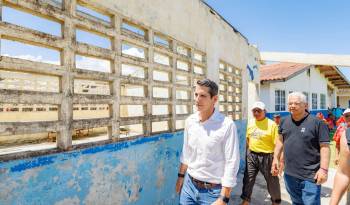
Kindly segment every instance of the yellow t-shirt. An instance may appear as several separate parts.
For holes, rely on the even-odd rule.
[[[278,128],[277,124],[273,121],[267,118],[263,119],[265,120],[258,121],[254,119],[249,122],[247,128],[247,137],[249,141],[248,145],[250,150],[254,152],[263,153],[274,153],[275,141],[278,136]]]

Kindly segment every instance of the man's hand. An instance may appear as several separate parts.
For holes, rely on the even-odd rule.
[[[178,177],[176,184],[176,189],[175,189],[177,194],[181,194],[180,193],[183,185],[184,179],[183,177]]]
[[[226,203],[221,199],[218,199],[215,201],[210,205],[226,205]]]
[[[278,176],[280,168],[279,170],[279,167],[278,160],[275,158],[274,158],[272,163],[271,170],[271,174],[274,176]]]
[[[177,181],[176,184],[175,190],[178,195],[181,191],[184,181],[185,173],[186,175],[187,165],[182,163],[181,163],[179,168]]]
[[[316,173],[314,178],[317,185],[320,185],[327,181],[328,175],[327,171],[322,169],[319,169]]]

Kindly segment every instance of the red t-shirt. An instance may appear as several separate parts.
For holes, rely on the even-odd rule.
[[[336,124],[337,128],[341,123],[345,123],[346,122],[344,117],[342,115],[336,122]]]
[[[336,143],[337,148],[338,147],[340,146],[340,142],[341,136],[345,131],[347,128],[347,126],[343,124],[339,125],[333,137],[333,139]]]
[[[327,117],[326,121],[328,125],[329,130],[330,129],[334,129],[334,123],[332,119],[328,118]]]

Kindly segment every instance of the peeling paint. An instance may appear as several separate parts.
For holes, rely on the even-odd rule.
[[[16,194],[14,194],[15,190],[20,186],[17,182],[13,181],[5,180],[0,182],[0,191],[1,189],[0,196],[0,204],[6,204],[7,200],[8,199],[12,198],[16,196]]]
[[[54,204],[57,205],[68,205],[66,204],[73,205],[79,205],[80,203],[80,201],[78,197],[76,196],[73,198],[67,198],[63,200],[56,203]]]
[[[23,174],[22,179],[23,182],[28,183],[30,179],[36,180],[34,179],[38,176],[39,172],[44,168],[38,167],[40,168],[36,167],[38,168],[34,168],[27,171]]]
[[[0,163],[0,177],[0,204],[100,204],[104,205],[115,204],[141,205],[146,204],[178,204],[178,196],[174,192],[180,153],[182,148],[183,132],[168,134],[162,134],[146,138],[137,139],[129,142],[116,143],[69,152]],[[236,121],[240,138],[241,156],[245,151],[245,121]],[[241,158],[241,171],[244,167],[244,162]]]
[[[161,161],[157,170],[157,182],[156,184],[157,188],[161,188],[163,186],[165,178],[164,167],[163,169],[164,164],[163,166],[163,161]]]

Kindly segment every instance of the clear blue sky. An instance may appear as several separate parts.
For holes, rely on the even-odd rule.
[[[204,0],[247,38],[251,44],[256,44],[260,51],[301,52],[308,53],[339,54],[350,55],[350,0],[252,0]],[[340,69],[350,81],[350,68],[340,67]]]
[[[350,0],[242,0],[205,0],[210,5],[246,37],[251,44],[256,44],[260,51],[275,51],[296,52],[317,53],[346,54],[350,55]],[[54,35],[61,36],[61,28],[58,23],[42,19],[7,7],[3,7],[3,21],[4,21],[41,31]],[[95,35],[90,35],[85,32],[77,31],[77,40],[83,42],[88,43],[102,47],[110,47],[110,43],[107,39],[99,38]],[[1,53],[13,56],[26,56],[28,49],[24,49],[20,46],[15,46],[8,42],[2,42]],[[42,59],[48,61],[57,61],[57,57],[47,50],[34,47],[30,47],[31,53],[35,59]],[[90,13],[92,12],[80,6],[78,9]],[[350,69],[347,69],[346,75],[350,80]],[[93,13],[91,14],[103,19],[106,17]],[[21,21],[21,19],[26,19],[26,21]]]
[[[350,0],[258,0],[205,0],[210,5],[246,37],[247,37],[250,43],[258,45],[259,49],[263,51],[299,52],[316,53],[350,54]]]

